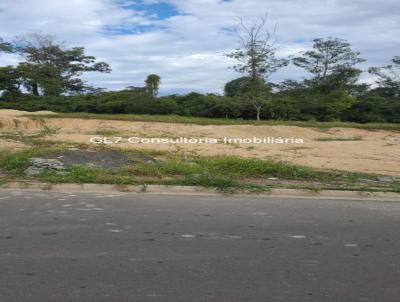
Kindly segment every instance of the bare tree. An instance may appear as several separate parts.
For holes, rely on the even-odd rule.
[[[276,58],[275,53],[277,49],[276,30],[276,25],[272,31],[266,30],[267,13],[256,22],[249,26],[242,18],[239,19],[239,23],[236,29],[236,33],[239,39],[239,47],[234,51],[226,55],[229,57],[237,60],[238,64],[233,67],[238,72],[243,73],[247,73],[253,80],[257,78],[266,78],[272,73],[276,71],[280,68],[288,64],[288,60]]]
[[[238,72],[247,74],[251,80],[248,86],[247,92],[242,96],[246,99],[249,100],[250,104],[255,108],[257,121],[260,119],[260,113],[262,109],[268,102],[271,98],[271,89],[266,81],[269,75],[288,64],[288,60],[277,58],[275,54],[277,49],[276,30],[276,25],[272,31],[266,30],[267,14],[261,16],[258,22],[251,23],[250,27],[241,17],[236,32],[239,39],[239,47],[235,50],[226,56],[237,60],[238,64],[233,67]]]

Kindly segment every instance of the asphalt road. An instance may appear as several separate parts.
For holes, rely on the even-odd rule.
[[[181,302],[214,301],[218,302],[287,301],[349,302],[362,301],[400,302],[400,202],[376,202],[332,200],[214,197],[161,196],[141,194],[77,194],[42,192],[0,191],[0,302],[47,302],[82,301],[89,302],[162,301]]]

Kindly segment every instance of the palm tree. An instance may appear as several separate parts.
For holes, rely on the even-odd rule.
[[[157,96],[159,88],[161,77],[156,74],[149,74],[145,82],[147,90],[153,97]]]

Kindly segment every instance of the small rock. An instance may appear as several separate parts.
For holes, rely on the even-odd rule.
[[[56,159],[33,158],[32,158],[30,160],[30,164],[31,164],[24,172],[28,175],[37,175],[41,173],[46,170],[51,170],[60,171],[65,170],[64,164],[60,161]]]
[[[387,182],[400,181],[400,176],[381,176],[377,178],[379,179],[378,180],[382,182]]]
[[[31,167],[33,166],[29,167],[25,170],[25,174],[30,175],[30,176],[37,175],[43,172],[44,170],[43,168]]]
[[[385,141],[396,142],[400,142],[400,136],[387,136],[389,137],[385,137]]]
[[[59,170],[63,170],[65,169],[64,164],[60,161],[56,159],[52,159],[36,158],[32,158],[30,159],[31,167],[42,168],[42,169]]]

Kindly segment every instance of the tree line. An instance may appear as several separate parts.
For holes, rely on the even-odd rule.
[[[337,120],[360,122],[400,122],[400,56],[396,56],[385,66],[368,68],[368,72],[377,79],[373,86],[358,81],[362,71],[356,66],[365,61],[359,52],[353,50],[350,43],[342,39],[329,37],[314,39],[312,49],[286,58],[277,58],[276,53],[278,48],[274,31],[270,32],[266,29],[266,18],[262,17],[259,21],[249,26],[242,20],[238,24],[237,35],[240,42],[237,49],[225,55],[237,61],[233,68],[244,75],[225,84],[224,95],[191,93],[184,95],[157,96],[161,80],[157,74],[148,75],[143,87],[130,86],[120,91],[108,91],[88,85],[81,77],[83,73],[90,72],[108,73],[112,70],[107,62],[98,62],[95,57],[86,54],[83,47],[68,48],[51,35],[31,34],[19,37],[11,43],[0,39],[0,52],[17,52],[23,60],[16,65],[0,67],[0,107],[27,110],[50,110],[64,112],[171,114],[211,117],[251,119],[312,120],[326,121]],[[302,68],[310,75],[306,80],[286,80],[280,83],[269,82],[270,75],[289,64]]]

